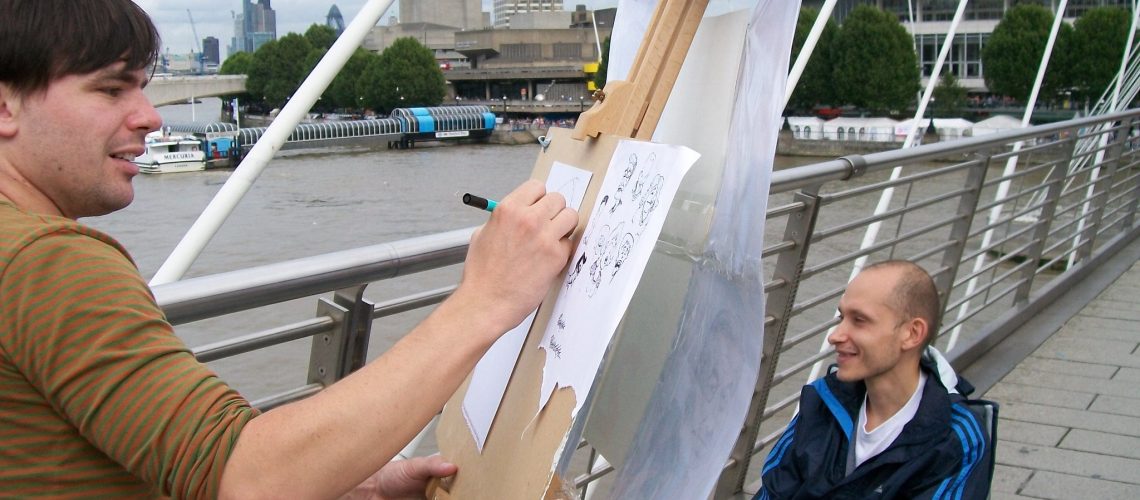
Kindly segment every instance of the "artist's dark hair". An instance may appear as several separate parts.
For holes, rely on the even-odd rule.
[[[0,81],[18,94],[34,94],[45,90],[53,80],[66,76],[90,73],[122,60],[130,71],[152,67],[160,50],[159,34],[148,15],[131,0],[0,0]]]
[[[865,266],[864,271],[875,269],[894,269],[900,271],[900,275],[891,294],[893,304],[890,306],[907,320],[914,318],[923,318],[928,325],[928,333],[922,348],[932,345],[938,334],[941,320],[941,305],[936,286],[931,276],[920,266],[912,262],[904,260],[888,260]]]

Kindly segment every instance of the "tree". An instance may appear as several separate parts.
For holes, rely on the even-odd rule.
[[[1078,96],[1094,100],[1100,98],[1115,77],[1120,65],[1130,27],[1130,15],[1127,10],[1117,7],[1097,7],[1089,10],[1075,21],[1072,36],[1072,43],[1067,47],[1069,57],[1068,61],[1072,77],[1071,82]]]
[[[1033,4],[1020,4],[1008,10],[991,35],[982,52],[985,82],[991,92],[1025,101],[1030,93],[1047,43],[1054,15],[1045,7]],[[1065,50],[1055,50],[1055,56],[1046,75],[1047,93],[1052,93],[1065,85],[1064,68],[1067,64],[1055,64],[1065,58],[1060,54]],[[1071,29],[1065,24],[1058,34],[1057,49],[1063,47]]]
[[[219,69],[219,74],[226,75],[248,75],[253,62],[253,55],[248,52],[241,51],[231,55],[225,60]]]
[[[884,112],[896,112],[905,108],[913,102],[919,86],[919,68],[911,37],[899,23],[895,15],[869,5],[860,5],[851,11],[835,37],[833,46],[834,84],[838,100],[879,113]]]
[[[356,90],[362,86],[370,86],[374,83],[364,81],[363,75],[370,61],[379,59],[379,56],[365,49],[357,48],[346,62],[343,68],[330,84],[324,93],[322,101],[328,102],[330,106],[337,108],[359,109],[363,107],[363,95]]]
[[[327,51],[337,39],[337,35],[335,30],[328,26],[314,23],[308,28],[304,34],[305,39],[309,42],[311,46],[315,49]]]
[[[226,75],[248,75],[253,63],[253,54],[243,51],[231,55],[225,60],[219,69],[219,74]],[[255,100],[248,91],[234,95],[239,98],[244,102],[248,102]],[[248,80],[247,82],[247,90],[248,88]]]
[[[310,68],[306,67],[307,56],[312,50],[312,46],[302,35],[291,33],[277,40],[266,43],[255,52],[247,81],[247,90],[254,97],[260,99],[268,106],[282,106],[293,94],[307,75]]]
[[[933,93],[932,115],[936,112],[940,112],[943,116],[952,117],[959,115],[966,106],[967,89],[959,84],[958,79],[954,76],[952,72],[944,72]],[[938,104],[936,108],[933,108],[934,104]]]
[[[357,93],[364,98],[365,105],[374,109],[389,111],[398,107],[421,106],[434,106],[441,103],[446,91],[446,84],[441,70],[431,50],[423,46],[415,38],[405,37],[397,40],[376,59],[368,62],[357,84]]]
[[[792,108],[809,110],[819,104],[835,102],[834,96],[833,65],[832,50],[838,27],[834,21],[829,18],[793,93],[789,104]],[[800,10],[793,42],[791,62],[796,60],[819,13],[815,8],[805,7]]]
[[[603,89],[606,83],[609,58],[611,36],[607,36],[603,43],[602,48],[601,61],[597,72],[594,77],[594,82],[597,89]]]

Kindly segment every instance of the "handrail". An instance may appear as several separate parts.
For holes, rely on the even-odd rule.
[[[288,300],[459,263],[463,260],[474,227],[448,232],[281,262],[224,273],[188,279],[154,287],[153,291],[157,301],[173,325],[240,311]]]

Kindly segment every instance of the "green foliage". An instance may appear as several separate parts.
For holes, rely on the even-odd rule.
[[[337,38],[335,30],[329,26],[313,23],[304,34],[305,38],[314,49],[323,50],[327,51],[330,48]]]
[[[363,74],[370,61],[379,60],[380,56],[359,47],[350,57],[340,72],[329,85],[322,97],[322,101],[329,107],[336,108],[358,109],[363,107],[362,95],[357,90],[359,86],[370,86],[370,82],[364,82]]]
[[[326,53],[327,49],[313,48],[309,52],[305,57],[303,66],[305,70],[306,75],[310,74]],[[334,109],[335,105],[325,98],[327,97],[323,94],[314,104],[310,110],[320,112],[327,112]]]
[[[899,111],[912,104],[919,86],[919,68],[911,37],[901,25],[895,15],[869,5],[858,5],[848,16],[836,35],[833,46],[834,84],[838,100],[878,113]]]
[[[986,84],[991,92],[1024,101],[1029,97],[1047,42],[1054,16],[1047,7],[1031,4],[1021,4],[1009,9],[994,30],[983,49],[982,56]],[[1065,64],[1055,64],[1064,56],[1058,56],[1046,74],[1048,83],[1054,88],[1063,85]],[[1063,41],[1068,35],[1064,29],[1058,35],[1057,49],[1064,45]]]
[[[835,22],[829,18],[793,93],[789,105],[795,109],[809,110],[819,104],[835,102],[833,75],[833,48],[836,35],[839,29]],[[791,62],[794,64],[820,11],[809,7],[805,7],[800,10],[793,42]]]
[[[1071,44],[1067,46],[1067,62],[1071,72],[1071,84],[1077,96],[1094,100],[1100,98],[1115,77],[1120,65],[1130,26],[1130,16],[1127,10],[1117,7],[1100,7],[1089,10],[1075,21]]]
[[[278,40],[267,43],[257,50],[254,55],[247,83],[247,91],[255,98],[261,99],[267,106],[281,107],[290,98],[307,75],[310,68],[306,67],[307,57],[313,49],[308,40],[301,35],[291,33]]]
[[[443,75],[431,50],[423,46],[415,38],[405,37],[397,40],[377,58],[368,62],[356,86],[357,94],[362,97],[365,105],[374,109],[388,111],[398,107],[427,106],[435,106],[441,103],[446,91],[446,85]]]
[[[951,72],[947,72],[942,75],[938,85],[935,88],[933,93],[932,114],[935,116],[954,117],[959,116],[966,106],[967,94],[967,89],[959,84],[958,80]]]
[[[241,51],[231,55],[225,60],[219,69],[219,74],[226,75],[244,75],[248,74],[253,62],[253,55],[248,52]]]
[[[607,36],[602,45],[602,56],[598,71],[597,72],[594,77],[594,82],[597,89],[603,89],[605,85],[607,77],[609,54],[611,37]]]

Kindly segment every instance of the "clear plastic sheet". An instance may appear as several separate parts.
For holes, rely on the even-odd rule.
[[[620,335],[636,337],[646,324],[673,329],[662,336],[668,341],[664,362],[633,433],[632,442],[615,463],[618,469],[611,498],[706,498],[712,490],[743,424],[760,367],[764,312],[763,276],[761,262],[765,209],[782,107],[791,41],[800,2],[759,0],[750,15],[721,169],[695,170],[684,183],[674,205],[669,219],[691,217],[702,196],[716,197],[711,209],[695,210],[711,218],[706,236],[697,224],[667,224],[654,259],[667,261],[655,269],[652,259],[642,287],[656,278],[648,273],[689,271],[671,282],[685,288],[675,296],[679,312],[633,305]],[[621,364],[630,359],[628,338],[613,348],[604,379],[620,379]],[[588,427],[609,426],[614,419],[604,418],[606,388],[590,396],[597,408],[590,413]],[[661,317],[674,318],[673,325],[662,325]],[[685,143],[665,137],[654,137],[662,142]],[[657,290],[639,290],[638,295],[653,295]],[[681,99],[701,99],[690,95]],[[698,135],[708,132],[689,130]]]

